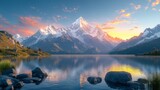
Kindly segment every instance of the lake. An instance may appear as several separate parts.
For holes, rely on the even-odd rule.
[[[139,78],[146,78],[152,73],[158,72],[160,68],[160,57],[142,56],[137,56],[117,55],[54,55],[49,57],[43,58],[37,58],[39,57],[30,58],[22,60],[16,59],[12,59],[12,61],[16,63],[16,68],[19,74],[20,73],[28,72],[36,67],[40,67],[48,73],[48,76],[45,81],[43,81],[40,85],[30,84],[25,84],[22,88],[22,90],[115,90],[111,88],[105,83],[104,78],[107,72],[110,71],[126,71],[132,74],[132,76],[133,80],[137,80]],[[87,77],[89,77],[90,76],[98,76],[102,78],[102,82],[100,84],[94,85],[91,84],[87,82]]]

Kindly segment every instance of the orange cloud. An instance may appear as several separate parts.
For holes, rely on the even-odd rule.
[[[126,14],[122,14],[122,18],[123,17],[127,18],[131,16],[131,13],[124,13]]]
[[[17,34],[17,33],[22,35],[25,36],[29,36],[34,34],[37,30],[41,28],[45,28],[46,26],[46,24],[45,24],[40,21],[41,19],[38,17],[20,17],[19,20],[20,22],[15,24],[11,24],[8,20],[1,16],[0,17],[0,28],[1,30],[5,30],[12,34]]]
[[[152,4],[153,7],[159,5],[160,4],[160,0],[155,0]]]
[[[119,11],[121,12],[119,13],[125,13],[127,11],[123,9]]]
[[[122,28],[120,28],[116,27],[118,28],[112,31],[113,30],[111,30],[107,32],[109,35],[115,38],[119,38],[125,40],[132,38],[133,36],[137,36],[140,35],[140,28],[137,26],[136,26],[132,28],[127,30],[126,28],[126,30]]]
[[[20,21],[22,24],[30,26],[34,28],[43,28],[47,26],[39,21],[41,19],[38,17],[20,17]]]
[[[111,21],[108,23],[115,24],[120,24],[125,22],[129,22],[126,20],[124,20],[116,19]]]

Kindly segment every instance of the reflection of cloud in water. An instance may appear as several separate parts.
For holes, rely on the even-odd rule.
[[[55,82],[58,82],[66,79],[68,74],[67,71],[55,70],[49,71],[44,69],[48,74],[47,80]]]
[[[82,85],[87,82],[88,81],[86,81],[89,76],[96,76],[104,78],[107,72],[112,71],[125,71],[131,73],[131,74],[133,78],[133,80],[136,80],[141,77],[144,78],[146,78],[146,76],[143,71],[142,71],[138,68],[133,67],[128,65],[116,64],[112,64],[112,65],[105,67],[92,68],[88,70],[83,72],[80,76],[80,84]]]
[[[71,83],[71,85],[75,86],[75,84],[79,86],[79,83],[82,87],[85,83],[86,85],[87,79],[89,76],[100,76],[103,80],[105,76],[108,71],[124,71],[128,72],[132,74],[133,80],[137,80],[136,79],[141,77],[145,77],[152,72],[155,72],[155,69],[158,67],[155,67],[155,63],[153,63],[153,59],[149,60],[146,58],[138,59],[137,57],[133,57],[133,60],[128,57],[117,56],[117,58],[114,58],[110,56],[52,56],[54,57],[44,58],[41,60],[34,60],[22,61],[17,67],[17,69],[18,73],[27,72],[33,69],[38,66],[48,73],[48,77],[47,79],[53,86],[53,83],[57,83],[63,86],[69,83]],[[158,63],[158,62],[159,61],[155,62]],[[158,69],[159,71],[159,66]]]
[[[31,73],[31,72],[30,68],[29,68],[22,63],[24,62],[21,62],[19,66],[16,66],[16,69],[18,74],[23,73]]]

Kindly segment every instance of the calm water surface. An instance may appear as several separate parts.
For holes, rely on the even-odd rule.
[[[144,56],[146,57],[138,56],[123,56],[99,55],[55,55],[50,57],[44,58],[32,58],[24,60],[14,60],[12,61],[16,62],[18,73],[28,72],[36,67],[39,67],[43,69],[47,72],[49,76],[39,85],[30,84],[26,85],[21,89],[24,90],[115,90],[111,88],[105,83],[104,78],[107,72],[110,71],[126,71],[131,73],[134,81],[141,77],[145,78],[152,73],[159,71],[160,67],[160,57],[154,57]],[[89,84],[87,81],[87,77],[89,77],[90,76],[98,76],[102,78],[103,80],[100,84],[94,85]]]

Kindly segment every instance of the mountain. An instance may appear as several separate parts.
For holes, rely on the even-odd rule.
[[[146,30],[138,36],[136,37],[134,37],[130,39],[125,42],[123,42],[118,45],[110,52],[112,53],[127,54],[140,54],[153,51],[153,50],[158,49],[159,49],[159,45],[158,41],[159,42],[158,40],[160,40],[160,25],[157,25],[157,26],[151,29],[151,28],[144,29]]]
[[[121,43],[115,47],[112,51],[113,52],[121,51],[126,49],[129,48],[136,46],[140,44],[144,44],[143,43],[151,41],[155,39],[160,38],[160,25],[157,25],[157,26],[151,29],[151,28],[144,29],[146,30],[138,36],[136,37],[134,37],[126,41]]]
[[[115,38],[115,41],[112,42],[109,40],[114,39],[108,35],[108,34],[104,32],[99,28],[93,26],[88,23],[84,18],[80,17],[68,27],[62,28],[56,28],[52,25],[47,26],[45,29],[42,29],[38,30],[35,34],[30,37],[22,42],[25,46],[30,47],[34,49],[40,48],[45,51],[52,53],[106,53],[110,51],[116,44],[117,46],[118,40],[117,42]],[[92,49],[94,50],[89,50]]]
[[[13,37],[15,40],[21,43],[22,41],[28,38],[29,37],[22,37],[21,35],[17,34],[16,33]]]
[[[48,55],[48,54],[41,51],[38,51],[27,48],[23,46],[18,42],[14,39],[12,35],[5,31],[0,30],[0,57],[9,56],[23,56],[21,57],[34,56],[32,55],[37,56],[43,56]]]
[[[143,43],[137,45],[126,49],[119,51],[113,52],[111,53],[122,54],[143,54],[151,52],[156,50],[160,50],[160,38],[156,39]]]

